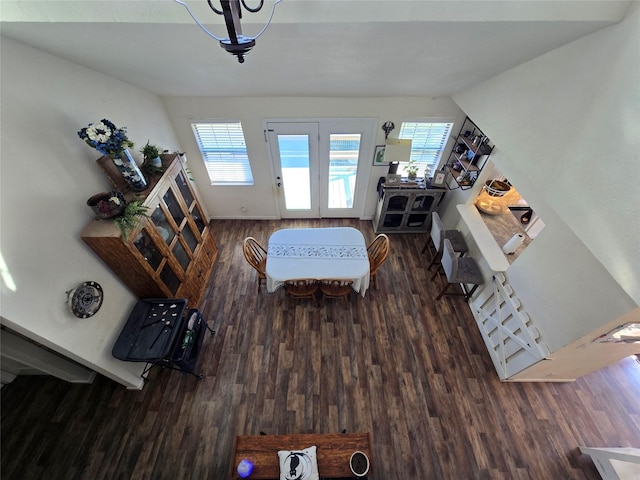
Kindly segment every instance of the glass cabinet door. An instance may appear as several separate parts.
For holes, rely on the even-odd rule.
[[[195,223],[196,227],[202,236],[207,224],[207,222],[198,204],[195,204],[191,212],[191,215]]]
[[[190,209],[192,204],[194,203],[194,198],[192,194],[189,186],[188,181],[185,177],[182,171],[178,173],[175,179],[177,185],[188,208]]]
[[[191,252],[193,253],[198,245],[198,241],[189,224],[186,224],[182,231],[182,235]]]
[[[164,202],[179,229],[182,225],[182,223],[185,218],[185,215],[174,193],[172,189],[168,189],[163,198]]]
[[[177,275],[174,272],[169,263],[165,263],[164,267],[160,273],[160,278],[174,296],[180,286],[181,282]]]
[[[184,271],[186,272],[191,260],[190,256],[187,253],[181,242],[177,241],[174,246],[172,250],[174,256]]]
[[[145,229],[142,229],[133,242],[134,245],[153,269],[154,271],[158,269],[164,257],[154,242]]]
[[[169,246],[173,240],[175,234],[172,227],[168,221],[166,216],[164,212],[159,204],[151,215],[151,219],[155,225],[158,232],[162,237]]]

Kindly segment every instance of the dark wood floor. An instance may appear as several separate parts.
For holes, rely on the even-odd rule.
[[[2,389],[1,474],[3,479],[225,479],[236,434],[371,431],[373,435],[373,474],[368,478],[379,480],[433,479],[599,479],[590,457],[580,455],[577,446],[640,446],[640,364],[632,357],[570,384],[520,384],[500,382],[466,303],[460,296],[434,301],[438,286],[428,280],[425,257],[419,254],[426,235],[391,235],[392,255],[379,272],[378,290],[370,290],[364,299],[353,295],[348,310],[339,300],[318,308],[303,300],[291,305],[281,293],[256,295],[256,276],[242,256],[241,240],[250,234],[266,244],[269,234],[281,227],[355,225],[369,239],[373,238],[371,223],[352,220],[316,221],[212,221],[221,252],[201,310],[217,335],[207,337],[198,369],[206,376],[202,381],[175,371],[153,368],[143,391],[131,391],[100,376],[92,385],[73,385],[48,377],[20,377]]]

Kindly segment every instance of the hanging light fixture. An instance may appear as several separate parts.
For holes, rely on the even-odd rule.
[[[211,0],[207,0],[208,5],[216,14],[224,16],[226,26],[228,34],[228,38],[218,37],[205,28],[198,20],[185,2],[181,0],[173,0],[184,6],[198,26],[211,37],[218,41],[221,47],[238,58],[239,63],[244,63],[244,56],[256,45],[256,40],[266,29],[270,24],[276,5],[283,0],[275,0],[268,21],[259,33],[253,37],[249,37],[243,36],[240,21],[242,17],[242,7],[252,14],[258,12],[263,8],[264,0],[261,0],[258,6],[254,8],[248,7],[244,0],[220,0],[221,11],[214,7]]]

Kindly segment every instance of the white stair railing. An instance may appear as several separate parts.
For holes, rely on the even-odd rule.
[[[503,274],[497,272],[493,277],[492,288],[486,288],[470,301],[470,306],[498,374],[501,380],[506,380],[526,368],[547,357],[550,353],[538,330]]]

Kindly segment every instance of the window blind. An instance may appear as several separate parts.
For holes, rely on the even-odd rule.
[[[410,158],[418,162],[419,172],[423,172],[428,168],[429,173],[434,173],[436,167],[440,160],[450,134],[454,122],[403,122],[399,134],[399,139],[412,139],[412,146]]]
[[[196,141],[200,150],[212,184],[227,185],[253,185],[253,178],[242,127],[240,122],[210,122],[206,123],[191,123]]]

